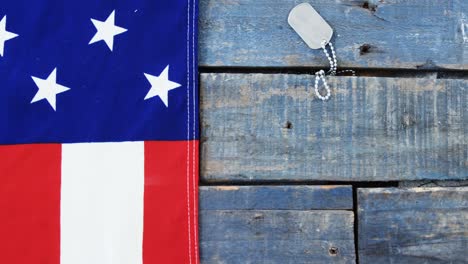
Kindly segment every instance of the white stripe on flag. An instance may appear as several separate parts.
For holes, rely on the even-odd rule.
[[[144,176],[144,142],[124,142],[122,143],[100,143],[66,144],[62,145],[62,174],[61,197],[61,264],[142,264]]]

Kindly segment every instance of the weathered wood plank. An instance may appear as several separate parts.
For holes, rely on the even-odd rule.
[[[202,186],[200,189],[200,208],[203,210],[298,210],[339,209],[353,209],[352,186],[209,186]]]
[[[332,77],[327,79],[333,89],[331,101],[322,102],[313,95],[314,76],[273,74],[201,74],[201,174],[202,180],[210,182],[234,181],[311,180],[336,181],[379,181],[468,179],[468,80],[442,80],[432,79]]]
[[[355,263],[353,224],[354,220],[353,213],[349,211],[302,211],[280,210],[201,210],[200,215],[201,226],[200,235],[200,244],[201,264],[216,264],[221,263],[232,264],[237,263],[241,264],[274,263],[282,264],[291,263],[297,264],[306,263]]]
[[[358,193],[359,259],[361,263],[423,263],[427,264],[434,263],[468,263],[468,187],[463,187],[452,188],[372,189],[359,189]]]
[[[327,20],[334,30],[334,41],[339,59],[339,65],[345,67],[402,68],[425,69],[468,69],[468,0],[423,0],[417,1],[395,0],[312,0],[308,1]],[[325,67],[329,63],[320,50],[310,50],[287,24],[288,13],[295,5],[304,1],[290,0],[200,0],[199,39],[200,65],[205,66],[316,66]]]
[[[398,187],[404,188],[421,187],[468,187],[468,180],[452,181],[439,181],[433,180],[427,181],[405,181],[399,182]]]

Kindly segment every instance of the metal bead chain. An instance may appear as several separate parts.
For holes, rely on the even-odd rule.
[[[323,101],[325,101],[329,99],[331,95],[331,92],[325,78],[325,72],[322,70],[319,71],[314,74],[316,75],[315,80],[315,92],[318,98],[322,100]],[[321,79],[327,93],[325,96],[322,96],[319,91],[318,89],[319,81]]]
[[[353,70],[343,70],[336,72],[339,73],[344,73],[349,72],[353,74],[351,75],[355,77],[356,76],[356,72]]]
[[[326,41],[322,41],[321,45],[322,49],[324,52],[329,61],[330,65],[330,70],[327,72],[332,76],[336,76],[337,64],[336,54],[333,46],[331,42],[328,43],[328,46],[329,44],[332,55],[332,58],[326,48],[327,43]]]
[[[326,56],[329,61],[330,66],[330,70],[327,73],[332,76],[334,76],[338,73],[351,72],[353,76],[357,76],[356,75],[354,70],[344,70],[337,72],[337,60],[335,50],[331,42],[326,43],[325,39],[321,44],[322,49]],[[321,70],[315,73],[315,92],[318,98],[324,101],[328,100],[330,97],[331,93],[325,77],[326,76],[325,71]],[[319,92],[318,88],[319,82],[321,79],[327,93],[324,97]],[[329,52],[328,52],[326,47],[327,43],[330,47],[330,48],[332,56],[330,56]]]

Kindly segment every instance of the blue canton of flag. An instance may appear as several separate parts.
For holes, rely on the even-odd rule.
[[[60,1],[56,0],[42,1],[17,0],[13,1],[3,1],[0,7],[0,144],[42,142],[96,142],[140,140],[184,140],[197,138],[199,133],[187,133],[188,123],[197,124],[196,116],[187,117],[187,111],[197,104],[196,95],[188,88],[195,85],[196,78],[187,75],[194,66],[193,61],[188,62],[189,55],[187,32],[187,20],[181,18],[185,13],[187,3],[183,1],[151,1],[143,0],[121,1]],[[162,10],[176,10],[177,12],[159,12]]]

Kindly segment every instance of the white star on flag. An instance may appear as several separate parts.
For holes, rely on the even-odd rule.
[[[169,65],[167,65],[165,69],[163,71],[159,76],[155,76],[145,73],[144,74],[147,79],[151,84],[152,86],[144,99],[146,100],[156,96],[159,96],[161,100],[162,100],[166,107],[168,107],[168,92],[173,89],[180,87],[181,85],[175,82],[170,81],[168,77],[169,71]]]
[[[0,22],[0,56],[4,57],[4,50],[5,42],[18,36],[19,35],[8,31],[6,31],[6,22],[7,18],[6,15],[5,15]]]
[[[64,92],[69,90],[70,88],[64,86],[56,83],[56,74],[57,68],[55,68],[50,75],[46,79],[42,79],[32,76],[31,76],[38,88],[38,91],[32,100],[31,104],[41,100],[46,99],[54,110],[56,112],[56,95]]]
[[[115,25],[115,10],[114,10],[105,21],[101,21],[93,19],[91,19],[92,23],[93,23],[97,30],[96,34],[94,36],[90,41],[89,44],[92,44],[99,41],[103,40],[107,45],[112,52],[113,49],[114,37],[127,31],[127,29],[120,27]]]

